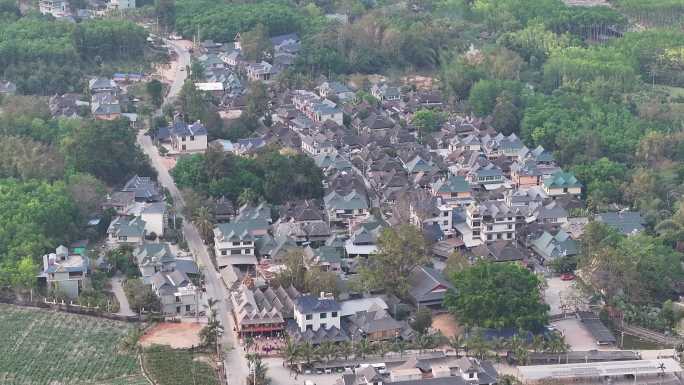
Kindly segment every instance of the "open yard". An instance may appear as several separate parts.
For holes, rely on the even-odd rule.
[[[149,347],[153,345],[167,345],[175,349],[189,348],[200,345],[200,340],[199,333],[205,325],[198,323],[160,323],[147,330],[144,336],[141,337],[140,344],[144,347]]]
[[[148,384],[141,372],[138,360],[135,354],[118,351],[119,343],[132,327],[130,324],[93,317],[0,304],[0,334],[3,338],[0,344],[0,385],[69,385],[73,384],[110,385],[128,384],[137,385]]]

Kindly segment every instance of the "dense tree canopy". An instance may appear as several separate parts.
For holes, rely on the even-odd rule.
[[[133,59],[141,60],[147,34],[144,29],[129,21],[96,19],[77,24],[47,18],[31,14],[8,22],[0,22],[0,78],[13,81],[22,93],[49,95],[59,92],[83,90],[83,72],[98,73],[96,66],[105,61],[117,61]],[[0,15],[8,13],[0,11]]]
[[[541,299],[539,278],[527,269],[515,263],[500,263],[482,262],[471,267],[451,275],[451,281],[455,289],[446,296],[445,304],[461,323],[470,326],[477,326],[491,328],[512,328],[535,331],[546,325],[548,318],[548,305],[544,304]]]
[[[300,154],[294,155],[282,155],[275,149],[269,149],[252,158],[240,157],[222,153],[220,150],[210,149],[203,155],[199,154],[181,157],[172,171],[172,175],[180,188],[191,188],[198,192],[215,197],[225,196],[235,203],[243,190],[250,189],[272,203],[281,203],[293,197],[300,199],[309,198],[320,198],[322,194],[322,173],[312,159]]]

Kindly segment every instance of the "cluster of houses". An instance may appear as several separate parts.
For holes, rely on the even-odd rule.
[[[272,52],[264,53],[265,60],[257,62],[247,60],[244,55],[241,42],[240,34],[237,35],[234,42],[225,44],[217,43],[210,40],[202,42],[199,47],[201,54],[196,58],[204,70],[204,81],[195,83],[197,89],[210,93],[219,99],[224,106],[240,107],[244,99],[245,81],[268,81],[288,67],[293,64],[301,47],[300,39],[296,33],[276,36],[270,38],[270,44],[273,48]]]
[[[121,11],[136,8],[136,0],[89,0],[84,8],[74,10],[68,0],[40,0],[38,3],[38,9],[41,14],[46,15],[50,15],[58,19],[71,21],[74,22],[78,19],[87,19],[96,16],[104,16],[107,12],[116,11]]]
[[[200,294],[192,278],[199,275],[198,267],[192,259],[178,256],[171,244],[162,240],[167,228],[168,220],[165,203],[156,182],[147,177],[134,176],[119,190],[108,195],[102,206],[102,210],[113,210],[114,216],[107,230],[106,244],[110,250],[124,246],[131,248],[134,262],[138,269],[143,283],[150,286],[160,299],[162,313],[169,316],[195,315],[199,308]],[[60,246],[52,253],[46,254],[43,258],[43,267],[40,277],[46,279],[47,289],[71,299],[77,298],[84,288],[93,266],[87,254],[85,246],[76,244],[70,247]],[[106,267],[106,261],[97,261],[99,267]]]

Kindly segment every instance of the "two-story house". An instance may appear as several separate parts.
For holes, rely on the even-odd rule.
[[[136,245],[142,243],[146,234],[145,227],[145,221],[138,217],[116,217],[110,224],[107,231],[107,239],[108,243],[116,245]]]
[[[310,295],[301,296],[296,299],[294,309],[294,319],[301,333],[309,330],[316,332],[320,329],[327,330],[333,328],[340,329],[340,305],[332,296],[328,296],[321,292],[321,296],[317,297]]]
[[[166,315],[174,315],[183,316],[194,315],[198,307],[199,298],[197,289],[185,273],[177,270],[169,272],[161,271],[152,276],[151,281],[152,289],[159,298],[161,305],[161,312]]]
[[[266,221],[258,220],[240,220],[229,223],[222,223],[217,225],[214,229],[214,250],[219,268],[221,268],[232,265],[246,265],[253,266],[257,263],[255,243],[257,239],[266,235],[269,225]]]
[[[40,275],[46,279],[48,289],[64,295],[72,299],[77,298],[83,288],[84,280],[88,275],[89,271],[89,260],[87,256],[76,253],[70,253],[67,247],[60,245],[54,253],[47,254],[43,256],[43,273]]]
[[[206,151],[208,143],[207,138],[208,133],[206,128],[199,120],[191,124],[187,124],[180,119],[176,119],[170,128],[170,139],[173,150],[178,153],[187,153],[202,152]]]
[[[432,195],[438,198],[443,204],[447,204],[456,207],[461,207],[470,204],[473,200],[473,195],[470,185],[463,176],[455,175],[450,175],[446,178],[443,178],[439,180],[431,185],[431,191]]]
[[[382,83],[375,83],[371,88],[371,94],[376,98],[381,101],[399,101],[401,98],[401,91],[399,87],[394,86],[390,86],[386,84]]]
[[[366,196],[354,190],[343,196],[334,190],[324,197],[325,208],[330,222],[343,222],[355,218],[364,217],[368,214],[369,206]]]
[[[325,82],[320,85],[316,89],[319,95],[323,98],[336,97],[340,101],[346,101],[351,100],[355,97],[355,93],[345,85],[339,82],[333,81]]]
[[[139,269],[143,279],[147,279],[155,274],[159,272],[168,272],[174,270],[176,258],[172,253],[167,243],[145,243],[138,246],[133,250],[133,256]]]

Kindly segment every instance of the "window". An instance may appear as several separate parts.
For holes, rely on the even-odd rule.
[[[473,223],[473,227],[479,227],[480,225],[480,221],[474,221]]]
[[[500,240],[502,239],[502,234],[500,233],[497,234],[497,239]]]
[[[473,236],[478,236],[480,235],[480,231],[479,230],[475,230],[472,232]]]
[[[191,135],[190,138],[191,141],[194,141],[195,139],[194,135]]]
[[[512,224],[508,224],[507,227],[508,229],[512,229],[513,227],[513,225]]]
[[[227,250],[221,250],[221,255],[225,256],[226,254],[227,256]]]
[[[306,325],[306,330],[313,330],[313,326],[311,325]]]
[[[186,305],[185,310],[186,312],[190,312],[191,311],[191,307],[190,305]]]
[[[183,135],[181,140],[184,142],[186,141],[186,137],[184,136]]]
[[[331,316],[332,318],[336,318],[338,315],[338,313],[336,312],[332,312]]]
[[[450,212],[447,211],[443,212],[443,216],[446,217],[450,216],[449,215],[449,213]]]
[[[181,311],[181,306],[177,306],[176,308],[176,312],[178,315]]]
[[[320,328],[325,329],[327,329],[327,324],[325,323],[321,323],[320,326]]]
[[[311,314],[307,314],[306,316],[306,320],[312,320],[312,316]]]
[[[186,145],[182,145],[182,150],[186,150]]]
[[[487,240],[492,240],[492,234],[488,234],[487,236]]]
[[[181,298],[178,296],[175,297],[175,302],[181,302]]]
[[[239,249],[234,249],[232,250],[231,251],[231,255],[237,255],[241,254],[241,250]]]
[[[238,241],[236,242],[232,242],[232,245],[235,246],[240,246],[241,244],[242,243]]]
[[[324,319],[327,318],[327,313],[320,313],[319,317],[320,319]]]
[[[448,221],[443,221],[443,225],[446,226],[448,225]]]

